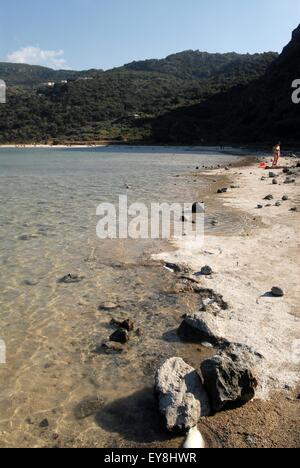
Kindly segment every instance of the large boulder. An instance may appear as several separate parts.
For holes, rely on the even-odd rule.
[[[179,328],[178,331],[179,336],[183,339],[188,340],[200,342],[204,341],[208,341],[214,344],[216,344],[223,340],[220,332],[218,320],[213,314],[204,311],[200,311],[191,315],[187,315],[184,319]]]
[[[169,431],[187,431],[196,426],[200,418],[206,416],[210,416],[210,406],[208,397],[200,378],[197,372],[180,358],[174,357],[165,362],[156,373],[155,382],[155,389],[158,396],[160,413],[164,416],[166,426]]]
[[[254,398],[256,389],[258,384],[255,374],[255,368],[256,364],[262,357],[254,352],[248,346],[237,344],[232,344],[210,359],[205,360],[201,365],[201,370],[205,386],[209,395],[212,406],[215,411],[221,411],[228,403],[241,404],[246,403]]]

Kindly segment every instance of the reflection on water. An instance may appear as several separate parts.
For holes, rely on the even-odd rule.
[[[176,277],[159,265],[149,261],[150,253],[170,248],[163,241],[102,241],[96,238],[96,206],[102,202],[117,202],[119,194],[128,193],[129,202],[192,202],[195,195],[207,189],[208,180],[198,178],[196,184],[176,175],[186,173],[200,163],[220,164],[225,156],[214,154],[207,155],[169,149],[104,148],[92,150],[0,150],[0,268],[0,338],[5,341],[7,349],[7,365],[0,365],[0,446],[134,446],[143,442],[158,446],[162,443],[177,446],[181,442],[163,434],[151,416],[153,409],[152,397],[147,388],[152,388],[155,369],[164,359],[178,354],[194,365],[198,365],[203,352],[198,346],[181,343],[172,331],[176,329],[183,314],[196,309],[198,301],[193,293],[177,294]],[[100,353],[94,352],[112,332],[111,318],[124,319],[131,317],[140,333],[134,334],[122,353]],[[79,274],[85,278],[77,284],[59,284],[58,279],[69,273]],[[82,401],[94,402],[86,417],[78,418],[75,410]],[[115,302],[118,308],[110,312],[99,311],[99,305],[105,301]],[[151,419],[148,436],[140,432],[143,414]],[[136,409],[138,404],[140,411],[138,421],[125,407]],[[226,162],[235,161],[234,157],[226,156]],[[124,422],[118,421],[124,415]]]

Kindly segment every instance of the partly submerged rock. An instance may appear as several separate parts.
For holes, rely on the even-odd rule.
[[[178,334],[182,339],[187,340],[196,341],[200,343],[204,341],[207,341],[215,344],[223,340],[222,336],[221,336],[217,319],[214,315],[208,312],[202,311],[190,315],[186,315],[178,330]]]
[[[77,283],[82,281],[84,278],[84,276],[80,276],[76,274],[67,274],[58,280],[58,283],[69,284]]]
[[[159,406],[159,411],[164,417],[166,426],[169,431],[187,431],[196,426],[200,418],[206,416],[210,416],[210,405],[206,391],[197,372],[180,358],[175,357],[167,360],[158,370],[155,379],[155,390],[158,396]]]
[[[122,328],[121,328],[117,330],[109,337],[110,341],[117,342],[123,344],[127,343],[129,340],[129,335],[128,331]]]
[[[119,307],[118,306],[118,305],[113,302],[105,302],[99,306],[99,310],[108,311],[113,310]]]
[[[222,411],[226,405],[230,403],[235,404],[244,404],[253,399],[258,385],[257,379],[255,375],[255,368],[256,362],[263,357],[255,353],[247,346],[236,344],[232,344],[210,359],[205,360],[201,365],[201,370],[205,387],[209,395],[212,406],[215,411]]]

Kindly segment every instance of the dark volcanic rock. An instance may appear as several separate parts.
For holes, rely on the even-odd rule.
[[[192,213],[195,214],[201,214],[205,212],[205,210],[203,204],[199,203],[200,202],[195,202],[194,204],[193,202],[192,209]]]
[[[129,336],[128,331],[122,328],[120,328],[111,335],[109,339],[112,341],[117,342],[123,344],[127,343],[129,340]]]
[[[190,315],[186,315],[178,330],[178,335],[184,340],[200,342],[207,341],[216,344],[222,340],[219,330],[218,322],[215,316],[210,313],[203,311]]]
[[[283,297],[284,295],[284,293],[282,289],[278,287],[273,287],[271,291],[272,295],[276,297]]]
[[[99,310],[108,311],[113,310],[119,307],[118,306],[118,305],[113,302],[106,302],[104,303],[99,306]]]
[[[290,198],[286,195],[285,194],[282,198],[282,201],[288,201],[289,199]]]
[[[274,198],[272,194],[268,195],[263,199],[266,200],[273,200]]]
[[[228,403],[241,404],[246,403],[254,398],[256,389],[258,384],[254,370],[256,362],[258,358],[248,347],[241,345],[235,345],[233,344],[212,358],[204,361],[201,365],[201,370],[203,377],[205,386],[208,392],[212,406],[215,411],[220,411],[224,409]]]
[[[59,278],[58,283],[69,284],[77,283],[82,281],[85,278],[82,276],[80,276],[76,274],[70,274],[66,275],[60,279]]]
[[[206,391],[203,386],[200,378],[195,369],[191,367],[180,358],[175,357],[167,360],[158,370],[155,379],[155,390],[158,397],[159,405],[159,411],[164,417],[166,426],[169,431],[181,431],[185,432],[196,426],[200,418],[206,416],[210,416],[210,406]]]

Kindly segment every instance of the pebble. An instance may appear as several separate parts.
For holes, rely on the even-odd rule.
[[[112,341],[123,344],[127,343],[129,340],[129,335],[127,330],[121,328],[116,331],[110,336],[109,340]]]
[[[278,287],[273,287],[271,291],[272,295],[276,297],[283,297],[284,295],[284,293],[282,289]]]
[[[282,201],[288,201],[289,199],[290,198],[286,195],[285,194],[282,198]]]
[[[68,274],[58,280],[59,283],[69,284],[81,282],[84,278],[83,276],[80,276],[76,274]]]
[[[99,306],[99,310],[103,310],[107,311],[116,309],[119,306],[113,302],[106,302],[104,303]]]

